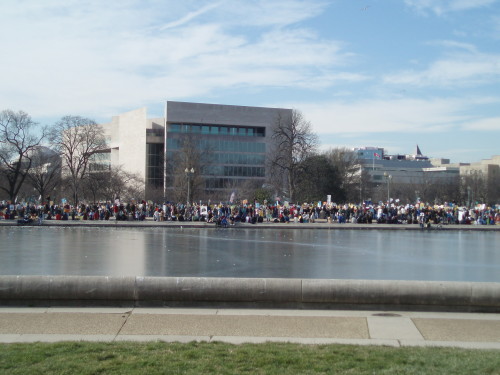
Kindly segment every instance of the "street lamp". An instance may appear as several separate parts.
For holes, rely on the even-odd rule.
[[[362,170],[363,172],[362,167],[362,165],[360,165],[360,168],[359,172],[360,176],[359,181],[360,182],[359,187],[360,198],[359,200],[361,206],[363,202],[362,201]]]
[[[392,178],[392,175],[391,175],[386,172],[384,172],[384,177],[386,178],[387,184],[387,202],[389,205],[390,201],[390,182]]]
[[[194,174],[195,171],[194,168],[188,169],[189,168],[185,168],[185,171],[188,185],[187,192],[187,205],[189,205],[190,199],[190,184],[191,178]]]

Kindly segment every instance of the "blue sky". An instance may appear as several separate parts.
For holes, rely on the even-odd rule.
[[[150,117],[162,117],[164,100],[172,100],[224,104],[296,108],[302,111],[320,137],[322,148],[376,146],[385,148],[388,153],[413,153],[416,145],[429,157],[450,158],[452,162],[472,162],[500,154],[500,0],[226,0],[123,0],[119,1],[81,0],[1,0],[0,5],[0,109],[24,110],[40,123],[49,124],[68,114],[89,117],[99,122],[109,122],[111,116],[146,106]]]

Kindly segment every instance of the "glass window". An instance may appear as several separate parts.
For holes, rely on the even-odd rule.
[[[169,127],[169,131],[174,132],[180,132],[180,125],[178,124],[170,124]]]
[[[210,129],[210,134],[214,134],[215,135],[219,134],[219,127],[215,126],[211,126]]]
[[[202,126],[202,134],[209,134],[210,130],[210,127],[208,126]]]
[[[254,136],[254,129],[252,128],[248,128],[247,131],[247,135],[250,136]]]
[[[229,128],[225,127],[220,127],[219,130],[221,135],[228,135],[229,133]]]
[[[233,135],[237,135],[237,128],[233,128],[235,127],[231,128],[230,129],[230,134]]]

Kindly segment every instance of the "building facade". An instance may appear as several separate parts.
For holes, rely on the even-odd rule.
[[[167,101],[165,105],[165,118],[148,118],[145,107],[113,117],[110,123],[102,124],[110,146],[110,163],[113,168],[119,166],[125,170],[135,173],[146,183],[146,197],[159,199],[159,195],[166,200],[173,200],[187,188],[196,189],[201,198],[223,199],[228,200],[230,194],[248,184],[258,186],[264,184],[267,175],[266,164],[266,156],[271,146],[272,127],[279,116],[291,116],[292,109],[223,105]]]
[[[445,159],[440,165],[448,167],[454,167],[460,169],[460,177],[462,181],[463,189],[466,190],[468,204],[474,204],[476,201],[481,202],[485,202],[491,205],[500,204],[500,155],[495,155],[488,159],[484,159],[478,162],[468,163],[461,163],[451,164]]]
[[[355,148],[354,151],[361,162],[362,167],[367,173],[373,183],[383,183],[390,176],[391,182],[405,184],[434,183],[447,183],[452,181],[459,176],[460,170],[457,166],[441,163],[437,163],[434,159],[430,159],[422,154],[417,145],[415,154],[401,155],[386,155],[384,148],[374,147]]]

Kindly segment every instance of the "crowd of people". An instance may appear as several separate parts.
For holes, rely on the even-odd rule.
[[[255,224],[264,222],[285,223],[306,223],[323,222],[343,224],[352,223],[419,224],[423,226],[432,224],[472,224],[487,225],[500,224],[500,206],[490,207],[483,205],[468,208],[452,204],[440,205],[428,205],[420,202],[403,205],[397,203],[361,204],[290,204],[277,202],[273,204],[235,204],[229,203],[209,204],[197,204],[169,203],[159,204],[144,201],[131,203],[109,202],[94,204],[80,204],[76,208],[66,203],[59,205],[46,203],[41,205],[29,204],[11,204],[7,202],[0,202],[0,219],[39,221],[48,220],[110,220],[128,221],[133,220],[142,221],[146,220],[163,221],[203,221],[225,226],[240,222]]]

